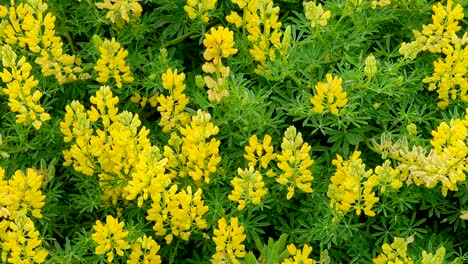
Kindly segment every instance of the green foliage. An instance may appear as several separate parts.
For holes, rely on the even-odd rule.
[[[432,179],[438,183],[428,188],[429,172],[421,183],[412,177],[436,162],[435,132],[444,121],[452,129],[451,120],[461,120],[468,128],[465,110],[468,104],[460,95],[466,87],[454,86],[459,95],[451,94],[446,108],[437,105],[441,98],[423,80],[434,73],[437,59],[446,59],[448,54],[420,50],[415,58],[405,58],[400,49],[402,45],[416,40],[413,30],[423,31],[423,25],[431,24],[435,1],[415,0],[391,0],[389,5],[381,6],[366,0],[310,1],[331,13],[326,25],[313,27],[304,10],[307,1],[288,0],[272,1],[272,7],[278,7],[279,29],[261,27],[261,34],[281,32],[278,44],[269,39],[261,51],[268,52],[264,64],[255,58],[253,37],[244,20],[239,28],[226,17],[234,10],[242,17],[248,14],[234,1],[218,1],[214,9],[206,11],[209,21],[205,22],[199,17],[191,19],[183,7],[190,1],[152,0],[137,1],[143,10],[140,15],[130,12],[129,22],[115,23],[108,17],[108,10],[89,0],[17,0],[1,4],[9,7],[47,1],[47,11],[56,16],[54,33],[63,43],[63,53],[81,59],[71,63],[90,76],[62,83],[52,74],[47,75],[38,61],[42,54],[31,50],[30,45],[8,42],[6,26],[11,18],[0,9],[0,47],[10,45],[19,58],[23,56],[32,66],[30,73],[39,82],[33,89],[41,92],[40,104],[51,117],[37,130],[33,125],[17,122],[17,113],[12,111],[7,78],[2,75],[10,68],[4,55],[0,75],[0,167],[4,168],[6,181],[11,180],[16,171],[34,167],[42,177],[41,191],[46,197],[41,218],[32,220],[49,255],[45,263],[110,263],[106,255],[96,253],[96,242],[92,236],[97,221],[105,222],[107,214],[124,223],[129,235],[124,239],[133,247],[143,235],[150,237],[161,247],[158,252],[163,263],[210,263],[218,250],[213,239],[220,218],[238,218],[246,238],[242,241],[246,253],[241,263],[280,263],[293,255],[287,249],[288,244],[312,246],[310,257],[320,263],[370,263],[381,254],[383,243],[391,244],[397,236],[408,241],[408,255],[416,263],[423,263],[423,251],[434,254],[442,245],[446,250],[444,263],[466,263],[468,259],[468,183],[466,179],[445,181],[441,180],[458,164],[468,164],[468,156],[464,156],[450,168],[442,167]],[[138,163],[111,173],[104,168],[104,155],[91,157],[92,176],[67,163],[66,153],[74,142],[64,142],[63,123],[73,100],[81,103],[86,110],[99,106],[92,99],[103,85],[109,85],[119,113],[130,112],[140,132],[143,126],[148,130],[148,146],[159,148],[158,159],[166,175],[174,162],[175,175],[161,193],[168,193],[172,184],[179,186],[177,194],[189,187],[202,190],[201,199],[209,209],[202,215],[207,227],[190,220],[189,240],[175,234],[170,244],[165,236],[174,231],[173,223],[163,222],[168,234],[156,235],[155,220],[148,220],[149,210],[156,204],[154,190],[148,191],[140,204],[121,195],[114,201],[105,198],[107,192],[123,190],[143,167]],[[303,139],[311,148],[309,154],[314,161],[308,169],[313,173],[312,194],[297,189],[291,199],[287,198],[288,188],[276,181],[284,170],[275,157],[264,167],[254,164],[269,192],[256,203],[247,203],[245,209],[239,211],[236,203],[228,198],[234,189],[233,179],[238,176],[238,169],[250,168],[246,153],[252,136],[257,135],[260,146],[269,134],[275,155],[281,153],[284,133],[289,126],[294,126]],[[355,212],[353,202],[347,210],[332,205],[328,192],[332,176],[339,172],[335,160],[338,154],[345,162],[351,160],[355,151],[360,151],[363,165],[375,175],[378,167],[388,160],[391,168],[397,170],[401,187],[383,189],[380,180],[371,191],[380,199],[372,206],[375,216]],[[185,94],[189,101],[182,112],[192,119],[199,109],[210,115],[209,122],[215,126],[214,132],[196,143],[219,140],[219,151],[212,155],[221,159],[209,173],[208,156],[202,146],[190,153],[184,148],[197,133],[183,136],[182,129],[190,128],[190,121],[180,116],[170,133],[166,133],[159,124],[163,115],[160,98],[178,96],[164,87],[164,75],[169,68],[184,74]],[[209,101],[206,76],[215,76],[204,69],[207,34],[220,25],[233,32],[235,53],[219,59],[230,71],[222,81],[229,94],[220,101]],[[99,72],[95,67],[102,54],[99,42],[114,39],[129,53],[124,60],[134,78],[119,89],[115,77],[106,82],[98,81]],[[346,94],[346,104],[332,112],[333,98],[322,99],[325,111],[315,113],[311,99],[320,94],[320,83],[326,83],[328,74],[341,79],[341,91]],[[102,142],[110,145],[123,138],[124,134],[111,134],[112,126],[104,126],[102,120],[91,123],[89,128],[104,134]],[[199,181],[189,174],[191,167],[184,161],[198,156],[200,171],[209,174],[210,183]],[[450,145],[446,143],[437,157],[450,154],[454,146],[467,145],[467,135]],[[177,148],[172,144],[176,135],[182,144],[173,162],[167,155],[165,147]],[[362,204],[369,198],[361,190],[370,179],[363,176],[357,187]],[[113,258],[116,263],[126,263],[130,258],[131,248]],[[135,157],[128,155],[121,159],[140,160],[151,147],[142,147]],[[369,74],[367,58],[371,55],[375,58],[376,71]],[[468,25],[461,19],[458,37],[464,39]],[[8,219],[1,211],[9,206],[0,197],[0,223]],[[141,135],[123,145],[136,146],[147,137]],[[463,129],[446,134],[447,143]],[[452,5],[460,4],[466,11],[468,1],[457,0]],[[459,78],[468,79],[466,64]],[[176,218],[173,210],[165,216],[167,221]],[[163,183],[158,177],[147,189]],[[445,193],[443,188],[451,184],[457,187]],[[0,228],[0,245],[6,231]],[[111,186],[110,191],[102,186],[103,180]],[[408,158],[413,150],[420,154]],[[115,16],[125,22],[118,11]],[[118,149],[113,145],[107,151]]]

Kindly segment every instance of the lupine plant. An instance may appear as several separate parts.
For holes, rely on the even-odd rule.
[[[468,0],[385,0],[310,0],[13,0],[0,2],[0,263],[304,263],[420,263],[425,264],[468,263],[468,28],[465,18]]]

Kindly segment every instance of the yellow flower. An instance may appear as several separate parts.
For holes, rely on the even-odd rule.
[[[246,204],[252,203],[252,204],[256,205],[260,204],[262,197],[269,191],[263,186],[265,185],[259,172],[252,167],[248,169],[243,170],[238,167],[238,175],[241,177],[235,177],[231,182],[234,188],[234,189],[230,195],[228,195],[228,199],[239,203],[238,210],[243,210]]]
[[[414,264],[411,258],[407,256],[407,245],[411,239],[406,240],[402,238],[396,237],[395,236],[394,241],[390,246],[388,243],[384,243],[382,246],[383,253],[373,259],[373,263],[376,264],[398,263],[403,264]]]
[[[168,163],[166,167],[170,170],[170,175],[182,177],[189,176],[199,184],[203,182],[210,183],[210,175],[217,171],[217,166],[221,160],[219,153],[219,149],[220,141],[210,137],[218,134],[219,128],[210,122],[211,114],[198,110],[196,116],[193,116],[190,123],[179,129],[182,138],[174,134],[169,141],[169,145],[164,147],[164,156],[169,159]]]
[[[217,2],[217,0],[187,0],[186,4],[184,7],[185,12],[188,14],[189,18],[193,20],[197,18],[198,18],[206,24],[209,20],[209,11],[210,11],[214,10]]]
[[[250,43],[249,51],[252,57],[258,64],[254,71],[258,74],[271,74],[268,63],[276,61],[280,56],[282,64],[287,62],[287,53],[289,46],[282,43],[281,38],[283,34],[281,30],[282,23],[278,21],[280,9],[277,5],[275,8],[272,0],[258,1],[230,0],[242,10],[243,15],[242,19],[237,12],[233,12],[225,19],[237,27],[243,26],[243,31],[247,31],[247,38]]]
[[[364,72],[369,79],[370,79],[376,74],[377,70],[377,62],[375,58],[371,53],[366,59],[365,62]]]
[[[331,15],[331,14],[330,10],[324,11],[321,4],[316,5],[313,1],[312,1],[305,3],[305,14],[306,18],[310,20],[311,26],[313,28],[326,26],[329,19]]]
[[[379,184],[379,177],[373,174],[372,169],[365,171],[365,165],[359,157],[361,152],[355,151],[348,161],[344,161],[342,157],[339,154],[331,163],[337,167],[335,174],[331,178],[331,182],[328,189],[327,196],[331,199],[330,206],[336,209],[338,213],[336,217],[339,218],[351,209],[355,209],[356,214],[360,216],[362,209],[367,216],[374,216],[375,212],[372,209],[373,205],[380,199],[374,195],[373,188]]]
[[[107,83],[110,78],[114,78],[116,82],[117,87],[120,88],[122,87],[122,82],[130,83],[135,79],[131,76],[130,67],[126,64],[125,59],[128,55],[128,51],[124,50],[120,45],[113,37],[110,41],[107,39],[102,42],[98,47],[100,53],[100,57],[93,68],[98,72],[99,77],[95,80],[101,83]]]
[[[131,178],[124,190],[127,195],[125,198],[128,200],[133,200],[138,197],[137,205],[142,208],[144,201],[148,199],[151,191],[152,186],[159,185],[163,188],[167,187],[171,182],[169,175],[165,174],[165,166],[167,162],[167,158],[163,158],[158,147],[152,146],[149,151],[145,151],[139,154],[139,161],[136,165]]]
[[[445,8],[440,2],[432,6],[433,13],[432,20],[433,20],[432,24],[427,25],[423,25],[423,30],[420,32],[415,30],[414,33],[416,39],[420,39],[424,42],[423,46],[423,50],[427,50],[433,53],[443,53],[447,54],[447,51],[450,50],[450,41],[455,33],[459,31],[462,28],[458,25],[458,21],[462,20],[464,16],[463,7],[458,3],[453,9],[452,7],[453,0],[448,0]]]
[[[124,23],[129,23],[131,19],[135,19],[140,17],[142,12],[142,6],[138,3],[142,0],[104,0],[104,2],[96,3],[94,4],[100,9],[107,9],[108,11],[106,17],[119,28],[123,28],[122,27]]]
[[[245,250],[245,246],[242,244],[246,237],[243,226],[239,225],[237,218],[233,217],[230,218],[230,224],[228,225],[224,217],[218,220],[218,227],[214,231],[214,235],[213,240],[216,245],[216,252],[213,256],[212,263],[217,264],[231,263],[236,264],[240,264],[239,258],[243,258],[246,254]]]
[[[124,231],[124,222],[119,222],[118,219],[113,218],[111,215],[107,215],[106,219],[106,223],[104,224],[98,219],[93,227],[94,231],[92,235],[92,239],[97,243],[95,250],[96,255],[102,255],[107,254],[107,262],[112,262],[114,258],[114,252],[119,256],[124,256],[124,250],[131,248],[130,246],[126,240],[125,240],[128,235],[128,231]]]
[[[33,221],[25,215],[25,213],[21,212],[13,219],[15,220],[10,223],[8,231],[4,235],[1,244],[2,251],[1,254],[1,259],[3,263],[44,263],[48,254],[47,250],[41,247],[40,248],[42,242],[39,238],[39,232],[35,229]]]
[[[439,248],[438,248],[435,255],[431,253],[428,253],[425,251],[422,252],[422,264],[440,264],[444,263],[444,259],[446,250],[443,246]]]
[[[208,99],[211,101],[221,101],[222,98],[229,95],[228,91],[226,87],[225,79],[229,76],[230,68],[223,65],[221,59],[237,53],[237,49],[234,48],[234,37],[233,32],[222,26],[220,26],[216,29],[212,27],[210,33],[206,33],[203,43],[206,49],[203,55],[207,62],[202,66],[202,70],[206,73],[213,74],[210,76],[205,76],[204,80],[208,88]]]
[[[343,92],[342,83],[342,79],[339,77],[333,78],[332,74],[326,74],[327,83],[319,82],[315,87],[316,94],[309,101],[313,104],[312,112],[319,113],[325,112],[326,107],[333,115],[338,115],[339,109],[345,106],[348,101],[346,92]]]
[[[434,65],[434,71],[432,75],[423,79],[423,83],[429,83],[429,90],[431,91],[436,90],[441,101],[437,105],[442,108],[448,107],[449,99],[454,100],[459,96],[463,102],[468,102],[468,82],[465,77],[468,67],[468,60],[464,58],[468,55],[468,49],[463,47],[468,41],[466,38],[460,39],[454,35],[452,39],[453,47],[448,48],[445,58],[439,59],[433,63]]]
[[[288,258],[284,260],[283,260],[282,264],[314,264],[317,262],[316,261],[310,258],[309,257],[309,256],[312,251],[312,247],[311,247],[306,244],[304,245],[302,250],[296,248],[294,244],[291,244],[287,246],[287,248],[288,252],[293,256],[292,258]]]
[[[276,181],[282,185],[287,185],[288,188],[287,199],[293,198],[295,186],[306,193],[314,192],[310,185],[313,177],[309,168],[314,162],[310,157],[309,153],[311,149],[307,142],[303,142],[301,133],[297,133],[295,126],[291,126],[285,131],[282,144],[281,145],[282,153],[277,155],[277,167],[283,171],[278,177]]]
[[[157,99],[159,105],[156,109],[161,113],[161,118],[159,124],[162,128],[162,132],[168,133],[188,123],[190,119],[189,113],[185,112],[185,108],[189,101],[185,94],[183,93],[186,87],[184,83],[185,77],[184,73],[177,74],[177,69],[173,70],[170,67],[162,76],[163,88],[169,91],[169,95],[165,97],[162,93]]]
[[[45,203],[45,195],[43,195],[41,191],[42,181],[42,177],[34,169],[28,168],[26,174],[23,174],[21,170],[17,170],[10,180],[8,182],[8,187],[9,193],[8,198],[10,202],[8,208],[11,219],[15,219],[20,211],[26,215],[29,211],[36,218],[42,218],[41,209]]]
[[[126,264],[135,264],[146,263],[157,264],[162,263],[161,258],[157,253],[161,247],[150,237],[145,236],[138,238],[136,242],[132,247],[132,251]]]
[[[7,87],[2,90],[8,97],[8,104],[12,112],[16,113],[16,123],[23,123],[27,125],[32,125],[37,130],[39,130],[44,121],[50,120],[50,116],[39,103],[42,96],[40,91],[35,89],[39,82],[34,77],[30,75],[32,67],[26,60],[24,56],[17,60],[17,56],[10,46],[6,44],[1,49],[2,56],[3,72],[0,72],[0,77]]]
[[[72,143],[70,148],[63,151],[66,166],[73,165],[75,170],[89,176],[98,171],[99,185],[103,192],[103,201],[111,200],[115,204],[121,198],[132,199],[140,195],[138,203],[141,204],[146,199],[148,191],[144,182],[143,187],[139,184],[156,176],[145,174],[148,167],[140,159],[150,162],[157,162],[156,150],[152,147],[148,138],[149,132],[144,126],[140,128],[141,122],[138,116],[126,111],[120,113],[117,107],[118,97],[114,97],[109,86],[102,86],[95,96],[90,97],[91,106],[88,111],[76,100],[67,106],[64,121],[60,123],[61,132],[65,135],[64,141]],[[126,190],[125,187],[130,180],[131,183]],[[142,169],[137,171],[136,166]]]
[[[380,0],[378,1],[372,1],[371,6],[372,4],[372,8],[375,9],[379,4],[379,7],[383,7],[391,4],[391,0]]]
[[[245,152],[244,157],[248,162],[248,167],[254,167],[258,165],[262,168],[266,169],[271,161],[276,159],[277,154],[274,151],[273,146],[270,145],[272,139],[270,135],[266,134],[264,138],[262,143],[259,142],[256,135],[252,135],[249,139],[249,145],[245,147]],[[271,177],[273,173],[271,169],[270,172],[266,175]]]
[[[41,71],[44,76],[49,76],[54,75],[57,81],[61,84],[79,79],[85,79],[89,78],[89,74],[83,72],[83,68],[79,67],[80,63],[80,58],[63,53],[63,41],[56,35],[55,24],[55,17],[49,12],[47,12],[47,4],[42,2],[42,0],[35,0],[11,6],[9,12],[9,19],[2,20],[2,31],[6,44],[18,44],[21,49],[28,49],[32,52],[38,54],[35,63],[41,66]]]
[[[391,161],[389,160],[385,160],[384,164],[381,165],[383,166],[377,166],[374,171],[379,180],[380,189],[381,193],[383,193],[389,189],[397,190],[398,189],[402,187],[403,183],[400,179],[400,171],[397,169],[393,169],[390,165]]]
[[[203,229],[207,228],[207,224],[203,216],[209,209],[201,198],[202,190],[198,188],[195,193],[192,192],[192,188],[189,186],[184,190],[177,192],[177,185],[173,184],[168,190],[154,190],[151,195],[153,202],[150,209],[146,212],[148,213],[146,220],[154,221],[153,229],[158,236],[164,236],[167,244],[170,244],[175,236],[187,241],[196,227],[199,229]]]
[[[242,17],[240,17],[238,13],[233,11],[231,11],[230,15],[226,16],[226,21],[230,23],[235,25],[238,28],[242,25],[243,21]]]

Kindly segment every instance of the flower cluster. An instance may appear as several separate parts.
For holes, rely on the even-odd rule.
[[[250,43],[250,53],[255,61],[258,63],[257,67],[254,71],[258,74],[263,73],[268,73],[268,62],[272,62],[276,60],[278,56],[285,57],[289,46],[284,39],[289,38],[289,34],[284,33],[283,43],[281,40],[283,33],[281,30],[282,23],[278,21],[280,10],[278,6],[274,7],[273,4],[273,0],[257,0],[253,1],[237,0],[230,0],[235,4],[243,11],[243,17],[234,11],[226,17],[226,20],[238,27],[242,26],[247,33],[247,38]]]
[[[467,38],[466,34],[461,38],[455,34],[462,28],[458,24],[464,17],[463,7],[459,4],[452,8],[452,1],[448,0],[445,7],[440,2],[432,7],[434,14],[432,17],[432,24],[424,25],[422,31],[413,30],[416,40],[410,43],[403,43],[400,49],[400,53],[405,55],[405,57],[414,58],[419,51],[428,51],[432,53],[444,54],[444,58],[440,58],[434,62],[434,71],[432,76],[424,78],[423,83],[428,83],[430,91],[436,90],[441,101],[437,105],[442,108],[448,107],[449,99],[455,100],[459,96],[463,102],[468,102],[468,83],[466,76],[468,69],[468,61],[465,56],[468,56]]]
[[[332,164],[338,168],[335,173],[331,178],[331,182],[328,189],[327,196],[331,199],[330,206],[336,210],[337,210],[337,218],[345,214],[351,209],[355,209],[357,215],[360,215],[362,210],[367,216],[374,216],[376,212],[372,211],[373,205],[380,199],[375,196],[373,189],[379,182],[378,176],[374,175],[372,169],[365,171],[365,165],[359,157],[361,152],[355,151],[351,156],[348,161],[344,161],[342,157],[337,154],[337,158],[332,161]]]
[[[204,80],[208,88],[208,100],[221,102],[222,98],[229,95],[226,85],[225,79],[229,76],[230,70],[229,66],[223,66],[222,58],[226,58],[237,53],[237,49],[233,48],[234,44],[234,39],[233,32],[222,26],[217,27],[219,28],[211,28],[210,32],[205,34],[205,38],[203,41],[204,46],[207,48],[203,55],[206,61],[202,66],[202,70],[206,73],[213,75],[211,76],[205,76]]]
[[[150,196],[156,192],[163,192],[171,184],[171,180],[169,176],[166,172],[165,166],[167,163],[167,158],[163,158],[158,147],[152,145],[149,150],[139,153],[137,162],[132,170],[131,178],[124,188],[125,198],[128,200],[133,200],[137,199],[137,206],[142,207],[144,202],[149,199]]]
[[[147,104],[148,102],[151,107],[156,107],[158,102],[157,100],[159,95],[158,93],[154,94],[154,95],[149,97],[147,96],[143,96],[139,93],[137,92],[133,94],[133,95],[130,99],[130,101],[138,105],[142,108],[144,108]]]
[[[392,143],[390,138],[382,137],[382,142],[377,145],[377,149],[384,155],[394,159],[398,161],[398,165],[395,169],[399,170],[401,180],[406,180],[407,184],[423,185],[428,188],[434,188],[441,182],[441,192],[446,197],[448,190],[454,191],[458,190],[457,183],[464,181],[466,176],[467,168],[466,158],[468,154],[468,147],[467,142],[468,130],[467,128],[468,122],[467,118],[463,119],[454,119],[448,124],[443,122],[438,126],[437,130],[432,131],[433,140],[431,140],[432,150],[426,155],[426,150],[421,146],[414,146],[410,148],[405,140],[400,140],[396,142]],[[397,172],[392,172],[392,173],[396,179]],[[396,183],[396,187],[400,184]]]
[[[262,175],[265,175],[269,177],[273,177],[277,174],[269,167],[270,162],[276,160],[277,155],[274,151],[273,146],[270,145],[272,139],[270,135],[266,134],[261,144],[256,135],[252,135],[249,139],[249,145],[245,147],[245,152],[244,157],[248,163],[248,168],[244,169],[238,168],[238,175],[241,177],[235,177],[231,182],[234,188],[232,192],[227,198],[238,203],[238,210],[243,210],[247,204],[252,204],[256,205],[260,204],[261,200],[268,192],[268,190],[265,186]]]
[[[134,79],[130,71],[130,67],[126,64],[125,59],[128,55],[128,51],[124,50],[116,40],[113,37],[111,41],[107,39],[102,42],[96,35],[93,39],[100,53],[100,57],[96,64],[94,68],[98,73],[99,77],[95,80],[103,84],[107,83],[110,78],[114,78],[118,88],[122,88],[122,82],[131,83]]]
[[[331,74],[326,74],[327,83],[320,82],[315,86],[315,90],[316,94],[309,100],[313,106],[312,112],[317,113],[323,113],[328,109],[332,114],[337,115],[339,114],[339,109],[345,106],[348,101],[346,92],[343,91],[342,84],[342,80],[339,76],[334,78]]]
[[[43,263],[48,255],[47,251],[40,246],[42,242],[39,237],[39,233],[35,228],[34,224],[29,215],[35,218],[42,218],[41,209],[44,205],[45,196],[41,193],[42,178],[34,169],[27,169],[26,174],[19,170],[17,170],[10,180],[5,180],[5,173],[4,169],[0,167],[0,244],[2,249],[1,254],[1,259],[3,263]]]
[[[428,253],[425,251],[422,252],[422,264],[440,264],[444,263],[444,259],[446,251],[447,250],[443,247],[441,247],[437,249],[436,254]]]
[[[83,105],[76,101],[67,106],[64,121],[60,123],[61,131],[64,136],[64,141],[72,143],[71,148],[63,151],[66,166],[73,165],[74,170],[90,176],[99,171],[100,185],[104,192],[104,200],[112,199],[115,204],[120,197],[124,198],[129,195],[124,190],[125,183],[134,175],[138,175],[139,171],[132,173],[138,164],[142,169],[146,169],[139,162],[140,158],[145,156],[144,152],[151,152],[152,148],[148,138],[149,130],[144,127],[137,131],[141,124],[138,116],[126,111],[119,113],[117,108],[118,98],[113,96],[109,86],[102,86],[90,100],[92,104],[91,109],[86,111]],[[152,158],[149,162],[156,162]]]
[[[39,55],[34,62],[42,67],[42,72],[44,76],[49,76],[54,75],[59,83],[64,83],[80,79],[85,79],[89,78],[89,74],[83,73],[83,69],[79,65],[81,60],[73,55],[68,55],[63,53],[63,43],[60,37],[56,36],[55,23],[55,16],[51,13],[47,11],[48,5],[40,0],[17,4],[16,6],[11,6],[8,13],[3,14],[0,26],[0,43],[6,43],[10,45],[17,45],[21,48],[25,49],[26,47],[32,52]],[[0,7],[9,10],[5,7],[0,5]],[[6,18],[7,14],[9,19]]]
[[[102,255],[106,254],[108,263],[112,263],[114,259],[115,253],[119,256],[124,256],[124,250],[128,249],[132,246],[126,241],[128,235],[128,231],[124,231],[125,222],[119,222],[119,220],[114,218],[110,215],[107,215],[106,219],[106,223],[104,224],[98,219],[93,227],[94,231],[92,238],[97,245],[94,252],[98,255]]]
[[[164,156],[169,159],[166,168],[170,170],[170,174],[174,176],[184,177],[188,175],[197,183],[210,183],[210,175],[217,171],[217,166],[221,160],[219,153],[219,149],[220,141],[214,138],[208,139],[212,136],[218,134],[219,130],[217,126],[210,122],[211,115],[198,109],[197,115],[193,116],[191,122],[183,127],[179,128],[180,136],[173,132],[167,146],[164,146]]]
[[[243,210],[248,202],[256,205],[260,204],[262,197],[269,191],[265,188],[265,184],[263,181],[262,176],[259,171],[255,170],[252,166],[247,169],[243,170],[238,167],[238,173],[239,177],[235,177],[231,182],[234,187],[234,189],[228,197],[229,200],[234,201],[239,203],[238,210]]]
[[[468,52],[468,39],[466,36],[461,39],[454,35],[453,35],[450,42],[451,46],[448,45],[445,58],[440,58],[436,61],[434,61],[434,68],[432,76],[424,78],[423,82],[429,84],[429,90],[431,91],[436,90],[441,101],[437,105],[442,108],[448,107],[449,99],[455,100],[459,96],[462,101],[468,102],[468,81],[466,77],[468,70],[468,58],[467,60]]]
[[[288,192],[286,196],[288,200],[293,197],[296,187],[307,193],[313,192],[311,185],[313,177],[309,168],[314,162],[310,157],[309,153],[311,149],[310,145],[306,142],[303,142],[301,132],[297,133],[295,126],[290,126],[285,132],[281,146],[282,152],[277,155],[277,165],[280,170],[281,168],[282,173],[278,175],[276,181],[282,185],[287,185]]]
[[[205,23],[208,23],[209,19],[209,12],[215,9],[216,4],[218,0],[187,0],[186,4],[184,7],[185,12],[188,14],[189,18],[193,20],[197,18],[198,18]]]
[[[249,145],[245,147],[245,152],[244,157],[248,162],[248,167],[257,167],[258,170],[262,169],[267,169],[271,161],[276,160],[277,155],[274,151],[274,147],[270,144],[272,139],[270,135],[266,134],[261,144],[256,135],[252,135],[249,139]],[[275,176],[274,170],[270,169],[265,173],[269,178]]]
[[[366,59],[365,61],[364,72],[368,79],[371,79],[377,72],[377,62],[375,58],[371,53]]]
[[[383,253],[381,253],[378,257],[373,259],[373,263],[376,264],[398,263],[405,264],[412,264],[413,262],[411,258],[407,256],[407,247],[408,243],[404,238],[394,237],[394,241],[391,245],[387,243],[382,244],[382,249]]]
[[[390,165],[391,161],[389,160],[385,160],[385,162],[381,165],[383,166],[377,166],[374,170],[375,174],[379,179],[380,193],[384,193],[389,190],[396,190],[400,189],[403,185],[403,183],[400,178],[400,170],[392,168]]]
[[[459,4],[457,4],[452,8],[453,0],[448,0],[445,7],[439,2],[431,8],[434,13],[432,16],[433,23],[428,25],[423,25],[423,29],[421,32],[414,30],[415,39],[421,39],[423,43],[422,51],[427,50],[432,53],[441,53],[448,54],[451,46],[450,42],[452,38],[461,28],[458,24],[459,21],[463,19],[464,15],[463,7]]]
[[[33,221],[23,213],[20,213],[9,225],[9,229],[3,236],[0,236],[1,246],[2,248],[1,259],[3,263],[44,263],[48,253],[46,249],[40,247],[42,242],[39,237],[39,232],[35,229]]]
[[[132,247],[132,251],[126,264],[134,264],[147,263],[158,264],[162,263],[161,258],[157,253],[161,247],[150,237],[145,236],[138,238],[136,242]]]
[[[328,10],[324,12],[323,8],[321,4],[315,4],[315,3],[311,1],[305,3],[305,15],[308,20],[310,20],[310,24],[312,28],[319,27],[323,27],[327,25],[327,21],[328,21],[332,13]]]
[[[50,116],[39,103],[42,96],[40,91],[35,89],[38,84],[38,82],[31,74],[32,67],[26,60],[24,56],[17,60],[17,55],[7,43],[1,49],[1,53],[3,68],[3,72],[0,72],[0,77],[7,87],[1,91],[8,96],[8,104],[12,112],[16,113],[16,122],[31,125],[37,130],[41,127],[43,122],[49,120]]]
[[[240,264],[239,258],[243,258],[246,254],[245,249],[243,242],[246,238],[246,235],[244,233],[244,227],[238,224],[238,218],[232,217],[230,219],[230,224],[228,225],[224,217],[218,220],[218,227],[214,231],[214,235],[213,240],[216,245],[216,252],[212,258],[212,263],[217,264],[231,263],[236,264]]]
[[[190,115],[184,110],[189,101],[186,95],[183,93],[186,87],[184,83],[185,77],[184,73],[177,74],[177,69],[173,70],[169,68],[162,76],[163,88],[169,91],[169,95],[165,96],[162,94],[157,97],[157,101],[160,105],[156,108],[161,113],[161,118],[159,124],[162,128],[162,131],[167,133],[172,131],[173,129],[177,129],[187,124],[190,120]]]
[[[131,19],[140,18],[142,11],[142,6],[138,3],[142,0],[104,0],[104,2],[94,3],[100,9],[107,9],[108,11],[106,17],[108,19],[114,24],[115,24],[117,28],[122,28],[125,23],[129,23]]]
[[[375,1],[375,0],[371,2],[371,5],[374,10],[378,5],[380,7],[384,7],[390,5],[392,1],[390,0],[383,0]]]
[[[153,229],[158,236],[164,236],[167,244],[170,244],[175,236],[179,237],[187,241],[195,227],[199,229],[206,229],[207,225],[206,220],[201,217],[209,210],[201,198],[202,190],[198,188],[195,193],[192,192],[192,188],[189,186],[184,190],[177,192],[178,185],[173,184],[169,190],[155,190],[151,192],[151,197],[153,201],[147,215],[146,219],[154,222]]]
[[[302,250],[296,248],[295,244],[291,244],[287,246],[287,247],[288,252],[293,256],[284,260],[283,260],[282,264],[314,264],[317,262],[316,261],[310,258],[309,257],[309,256],[312,251],[312,247],[308,246],[307,244],[303,246]]]

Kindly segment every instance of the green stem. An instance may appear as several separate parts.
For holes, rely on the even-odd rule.
[[[298,87],[302,87],[302,85],[300,81],[295,75],[294,73],[289,72],[288,74],[288,78],[289,76],[295,83]]]
[[[179,37],[165,43],[162,47],[162,48],[166,48],[170,46],[175,45],[182,42],[187,38],[194,34],[194,32],[189,32]]]

